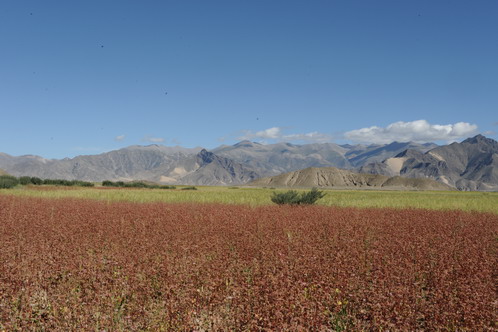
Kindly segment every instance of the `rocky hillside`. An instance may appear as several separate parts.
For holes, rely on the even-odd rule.
[[[386,175],[390,176],[397,175],[410,178],[430,178],[457,188],[461,190],[498,190],[498,141],[478,135],[462,142],[438,147],[430,150],[425,153],[409,149],[380,163],[372,163],[364,166],[359,170],[365,173]]]
[[[251,169],[246,166],[223,157],[218,156],[203,149],[198,154],[187,159],[186,162],[194,165],[190,172],[183,173],[182,176],[176,178],[175,181],[168,181],[162,175],[159,181],[162,182],[177,183],[195,185],[223,185],[242,184],[253,180],[259,177],[259,175]],[[169,177],[173,175],[172,173],[168,173]],[[178,166],[173,172],[177,172]]]
[[[359,145],[347,145],[341,146],[331,143],[296,145],[288,143],[281,143],[265,145],[247,141],[243,141],[231,146],[223,145],[208,153],[201,148],[166,147],[161,145],[133,146],[97,155],[87,155],[57,160],[30,155],[15,157],[0,152],[0,167],[16,176],[28,175],[43,178],[77,179],[86,181],[119,180],[127,181],[136,180],[144,180],[172,184],[199,184],[221,185],[242,184],[257,177],[274,175],[310,167],[329,167],[352,168],[366,160],[377,160],[386,156],[393,157],[403,145],[419,148],[415,143],[395,143],[388,145],[365,146]]]
[[[380,188],[403,189],[434,190],[454,190],[454,188],[430,179],[412,179],[400,177],[390,177],[382,175],[357,173],[352,171],[329,167],[323,168],[315,168],[313,167],[297,171],[287,173],[276,176],[258,179],[249,183],[249,185],[260,186],[289,187],[329,187],[352,188]]]
[[[357,145],[353,146],[344,154],[352,166],[357,167],[375,162],[380,162],[386,159],[394,156],[408,149],[419,151],[424,153],[431,149],[432,149],[438,146],[432,143],[421,144],[412,142],[395,142],[385,145]]]
[[[213,153],[235,161],[256,170],[261,174],[265,176],[281,174],[281,173],[308,167],[321,167],[332,166],[344,168],[351,168],[351,165],[345,156],[347,150],[336,144],[330,143],[298,145],[287,143],[281,143],[265,145],[253,142],[243,141],[231,146],[222,146],[212,150]]]
[[[75,179],[87,181],[99,181],[107,179],[131,180],[139,178],[139,174],[167,165],[172,165],[201,150],[202,149],[194,149],[172,148],[156,145],[150,145],[148,146],[131,146],[126,148],[97,155],[79,156],[71,159],[67,158],[60,160],[47,159],[36,156],[29,156],[13,157],[6,155],[0,155],[0,166],[13,175],[18,176],[26,175],[47,178]]]
[[[119,180],[123,181],[144,180],[172,184],[199,184],[212,185],[241,184],[254,179],[260,175],[240,164],[216,155],[201,148],[188,149],[175,147],[174,148],[155,145],[147,146],[134,146],[98,155],[80,156],[71,159],[53,160],[32,156],[13,157],[5,154],[0,154],[0,164],[11,174],[17,176],[34,176],[42,178],[75,179],[87,181]]]

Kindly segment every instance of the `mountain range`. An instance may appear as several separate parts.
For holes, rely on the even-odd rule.
[[[15,176],[36,176],[42,178],[77,179],[87,181],[120,180],[124,181],[144,180],[170,184],[209,185],[235,185],[244,184],[263,177],[268,177],[312,167],[332,167],[388,176],[399,176],[413,178],[429,178],[462,190],[498,190],[497,164],[498,156],[498,142],[479,135],[463,142],[440,146],[432,143],[422,144],[411,142],[402,143],[398,142],[382,145],[340,145],[332,143],[319,143],[298,145],[287,143],[263,144],[247,141],[243,141],[233,145],[223,145],[210,151],[200,148],[167,147],[162,145],[132,146],[96,155],[87,155],[61,159],[47,159],[34,155],[16,156],[0,153],[0,168]]]
[[[393,157],[388,158],[381,162],[375,162],[363,166],[358,170],[363,173],[380,174],[391,176],[400,176],[412,178],[431,178],[461,190],[498,191],[498,142],[480,135],[464,140],[464,141],[434,148],[424,153],[413,149],[408,149]]]

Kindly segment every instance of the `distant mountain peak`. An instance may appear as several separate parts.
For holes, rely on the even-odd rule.
[[[462,143],[477,144],[481,143],[488,144],[495,144],[496,142],[495,140],[488,138],[480,134],[479,134],[475,136],[467,139],[462,142]]]
[[[202,149],[197,155],[202,161],[203,164],[211,163],[216,157],[216,156],[214,153],[210,152],[205,149]]]
[[[252,147],[257,144],[257,143],[249,141],[250,140],[244,140],[242,141],[241,141],[233,145],[235,147]]]

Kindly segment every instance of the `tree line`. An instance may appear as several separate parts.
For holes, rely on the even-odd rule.
[[[45,185],[68,186],[93,187],[95,183],[85,181],[77,180],[51,179],[43,179],[36,177],[23,176],[18,178],[14,176],[8,175],[0,175],[0,188],[5,188],[9,189],[14,187],[18,185]]]
[[[176,189],[176,186],[166,185],[151,184],[140,181],[127,182],[119,181],[114,182],[112,181],[106,180],[102,182],[102,186],[107,187],[131,188],[137,188],[158,189]]]

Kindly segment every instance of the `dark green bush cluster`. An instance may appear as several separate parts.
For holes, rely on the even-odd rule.
[[[27,176],[21,176],[23,177],[19,177],[19,182],[21,185],[25,185],[32,184],[31,179],[31,177]]]
[[[44,179],[43,182],[44,185],[68,186],[74,186],[89,187],[93,187],[94,185],[93,183],[84,181],[77,180],[73,180],[53,179]]]
[[[184,187],[180,189],[182,190],[196,190],[198,189],[194,186],[187,186],[189,187]]]
[[[176,187],[174,186],[166,185],[148,184],[140,181],[128,182],[118,181],[114,182],[112,181],[106,180],[102,182],[102,186],[109,187],[133,188],[137,188],[158,189],[176,189]]]
[[[19,183],[22,185],[31,185],[29,184],[36,185],[42,185],[44,181],[44,180],[41,179],[37,177],[21,176],[23,177],[19,177]]]
[[[21,176],[23,177],[18,178],[8,175],[0,176],[0,188],[12,188],[19,184],[24,185],[45,185],[68,186],[94,187],[94,183],[84,181],[76,180],[50,179],[41,179],[37,177]]]
[[[8,175],[1,175],[0,178],[0,188],[6,189],[5,188],[9,189],[14,187],[19,184],[19,180],[16,177]]]
[[[284,204],[295,205],[310,205],[316,203],[317,200],[323,198],[326,194],[322,192],[315,188],[308,192],[299,193],[294,190],[290,190],[286,192],[280,193],[274,192],[271,198],[272,202],[280,205]]]

